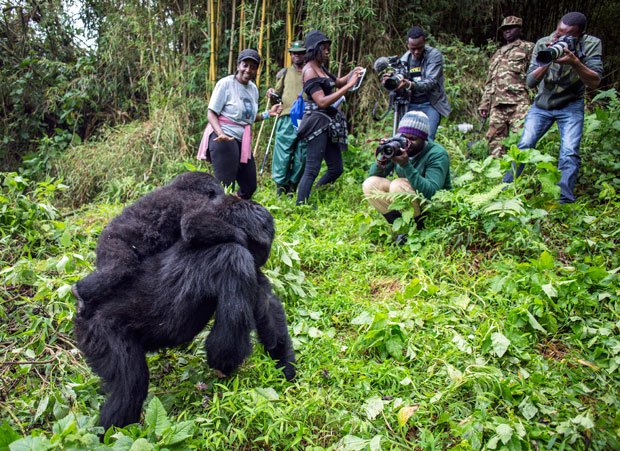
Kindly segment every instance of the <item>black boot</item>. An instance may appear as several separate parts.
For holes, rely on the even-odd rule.
[[[407,235],[405,234],[398,234],[394,240],[394,243],[398,245],[402,245],[406,244],[407,240]]]
[[[402,215],[400,211],[392,210],[384,214],[383,215],[389,224],[393,224],[396,219],[401,217]]]
[[[426,215],[424,214],[422,214],[414,218],[416,225],[417,230],[421,230],[424,229],[424,223]]]

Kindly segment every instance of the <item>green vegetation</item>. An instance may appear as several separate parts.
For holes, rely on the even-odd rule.
[[[465,450],[620,449],[620,227],[620,99],[617,92],[619,41],[614,2],[415,1],[331,1],[160,0],[156,2],[84,0],[78,14],[90,36],[75,29],[64,1],[7,0],[0,22],[0,309],[0,450],[91,449],[144,450],[154,449]],[[75,306],[69,286],[93,269],[95,247],[101,228],[127,204],[186,170],[211,170],[193,158],[205,123],[208,94],[213,80],[232,71],[230,60],[240,46],[262,46],[261,94],[280,67],[289,36],[301,37],[309,28],[320,27],[333,38],[333,72],[359,64],[369,68],[377,57],[402,52],[404,31],[417,22],[430,31],[429,42],[444,52],[446,86],[454,111],[437,136],[451,155],[454,189],[422,205],[428,212],[425,228],[417,231],[407,194],[396,197],[404,216],[391,227],[362,199],[361,185],[372,159],[372,139],[391,134],[391,117],[378,125],[369,118],[376,99],[385,107],[387,94],[372,75],[346,103],[355,134],[345,157],[345,172],[335,185],[313,193],[311,206],[295,207],[293,198],[277,197],[267,169],[255,197],[276,217],[277,237],[265,271],[284,302],[299,362],[297,381],[288,384],[259,346],[243,367],[229,379],[217,379],[207,367],[202,346],[207,330],[189,345],[150,355],[151,384],[142,423],[107,433],[100,442],[97,415],[104,394],[75,346],[72,329]],[[490,159],[480,133],[460,134],[455,123],[468,120],[479,131],[476,108],[499,17],[507,10],[526,19],[529,40],[547,34],[566,10],[580,9],[590,18],[589,32],[604,39],[605,89],[588,101],[577,203],[561,207],[557,201],[559,133],[553,128],[534,150],[519,151],[516,136],[508,137],[509,153],[501,160]],[[524,177],[504,189],[500,176],[514,162],[528,163]],[[262,162],[271,123],[264,130],[257,160]],[[408,233],[405,245],[394,245],[395,234]],[[95,44],[89,50],[77,43],[91,37]]]
[[[293,198],[277,198],[266,176],[255,199],[269,208],[277,220],[277,239],[266,271],[285,304],[299,362],[297,381],[288,384],[260,348],[231,379],[218,380],[206,366],[200,337],[188,346],[150,355],[151,386],[142,424],[109,431],[100,445],[96,417],[102,398],[98,382],[76,351],[72,336],[73,301],[68,288],[91,269],[98,232],[127,199],[134,199],[157,183],[151,178],[131,179],[123,162],[97,188],[96,200],[72,211],[61,206],[62,193],[77,189],[59,178],[36,181],[25,174],[3,173],[0,218],[2,300],[0,304],[0,449],[308,449],[617,449],[620,445],[620,351],[619,216],[620,102],[614,90],[600,94],[587,117],[578,203],[558,206],[555,161],[559,137],[553,130],[536,150],[519,151],[514,145],[502,161],[487,159],[484,144],[465,145],[469,138],[448,123],[438,135],[452,156],[455,188],[425,205],[429,213],[425,230],[412,230],[405,246],[394,245],[393,234],[416,227],[407,211],[393,229],[362,200],[360,186],[372,157],[372,144],[355,144],[385,132],[377,129],[355,139],[344,159],[347,171],[335,185],[313,193],[313,206],[295,207]],[[499,176],[513,161],[528,162],[527,175],[502,191]],[[193,160],[180,154],[158,169],[165,180],[192,166]],[[117,149],[98,147],[99,160],[108,162]],[[128,140],[142,126],[117,132]],[[75,147],[75,155],[89,150],[87,144]]]

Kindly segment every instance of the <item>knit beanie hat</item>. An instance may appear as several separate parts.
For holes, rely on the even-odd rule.
[[[410,111],[405,114],[400,121],[398,131],[400,133],[410,134],[421,138],[427,141],[429,130],[429,120],[426,114],[420,111]]]

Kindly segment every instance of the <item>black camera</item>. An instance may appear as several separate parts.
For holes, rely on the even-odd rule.
[[[384,162],[394,157],[402,154],[406,149],[408,145],[408,140],[404,136],[400,135],[395,135],[379,145],[375,151],[376,157],[379,162]]]
[[[577,43],[577,38],[572,36],[564,35],[551,45],[547,48],[538,52],[536,59],[537,63],[542,64],[548,64],[554,61],[563,55],[565,47],[572,52],[575,52]]]
[[[268,95],[271,101],[272,105],[280,104],[282,103],[282,99],[280,95],[279,96],[276,92],[272,92],[268,94]]]
[[[376,60],[373,66],[375,71],[381,75],[388,72],[389,76],[383,83],[383,86],[389,91],[394,91],[403,79],[408,78],[408,67],[404,62],[400,60],[399,56],[392,56],[388,57],[381,57]]]

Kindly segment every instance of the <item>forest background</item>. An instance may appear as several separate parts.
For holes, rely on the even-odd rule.
[[[148,450],[152,449],[461,450],[620,449],[620,126],[618,9],[616,3],[599,1],[500,1],[259,0],[71,1],[0,0],[0,431],[0,450],[85,449]],[[258,47],[265,60],[258,81],[261,97],[286,59],[288,43],[316,26],[333,38],[331,71],[343,73],[357,64],[370,68],[377,57],[403,53],[407,29],[419,23],[429,32],[429,43],[444,53],[446,86],[454,112],[440,127],[437,139],[450,154],[453,190],[440,192],[422,207],[428,212],[425,229],[417,230],[408,194],[393,198],[404,215],[391,226],[364,201],[360,187],[374,158],[375,139],[392,134],[391,116],[377,122],[370,117],[376,100],[385,111],[388,96],[373,73],[368,74],[359,92],[347,96],[346,111],[352,127],[348,151],[343,153],[345,172],[334,185],[313,191],[309,206],[296,207],[292,197],[276,196],[268,165],[254,198],[272,212],[278,226],[271,257],[264,270],[284,304],[298,361],[298,380],[287,383],[260,347],[232,377],[218,380],[207,368],[201,342],[208,331],[188,345],[148,355],[151,384],[141,424],[107,432],[101,443],[96,418],[104,398],[100,385],[75,346],[72,323],[76,308],[69,287],[93,269],[97,239],[106,223],[131,202],[186,170],[212,170],[194,157],[206,122],[207,100],[216,79],[233,72],[239,47]],[[500,43],[496,29],[505,15],[523,16],[525,37],[532,41],[553,31],[560,16],[573,9],[589,16],[589,32],[603,40],[605,75],[600,90],[588,91],[576,204],[558,205],[558,130],[554,126],[533,150],[517,150],[517,134],[507,138],[508,153],[501,159],[490,158],[476,110],[491,54]],[[262,161],[274,120],[255,126],[256,159]],[[508,188],[501,184],[502,174],[515,162],[527,164],[528,171]],[[405,245],[393,244],[398,233],[408,233]],[[462,133],[459,122],[473,123],[473,131]]]
[[[234,71],[236,55],[241,47],[257,47],[264,58],[257,82],[262,93],[275,82],[274,75],[288,61],[286,49],[292,39],[303,39],[304,32],[317,27],[333,38],[332,70],[341,74],[357,64],[370,68],[376,57],[404,53],[406,32],[414,23],[423,26],[430,35],[429,42],[444,51],[447,90],[453,106],[452,120],[478,121],[476,108],[487,65],[487,59],[501,37],[496,30],[505,15],[516,15],[524,19],[524,37],[532,41],[549,34],[563,14],[574,9],[584,12],[589,20],[588,32],[603,39],[605,74],[601,88],[615,87],[620,79],[620,31],[617,26],[618,12],[615,2],[586,1],[442,0],[436,1],[322,0],[166,0],[162,1],[58,0],[5,0],[1,1],[0,37],[0,167],[14,168],[28,152],[39,149],[51,156],[92,138],[107,127],[162,115],[160,121],[179,121],[179,152],[192,153],[206,121],[206,103],[215,80]],[[386,105],[386,94],[372,76],[358,95],[350,96],[348,112],[355,133],[368,125],[375,99]]]

